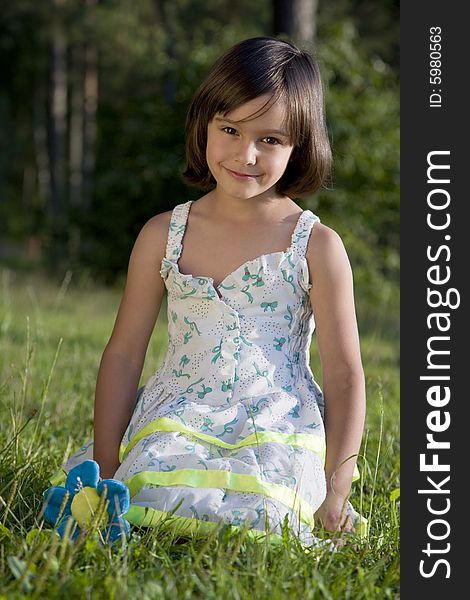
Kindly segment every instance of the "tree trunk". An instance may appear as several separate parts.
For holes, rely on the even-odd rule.
[[[294,42],[303,43],[314,44],[316,35],[316,16],[318,0],[273,0],[273,31],[274,35],[285,35]]]
[[[175,50],[177,46],[174,29],[171,17],[171,11],[169,6],[173,0],[160,0],[158,4],[159,14],[166,37],[165,51],[168,58],[168,66],[164,77],[163,90],[163,95],[166,105],[172,105],[175,103],[176,95],[176,91],[175,68],[174,63],[176,59],[176,55]]]
[[[83,188],[83,155],[84,137],[83,133],[84,123],[84,84],[83,61],[83,45],[77,44],[71,49],[71,62],[69,70],[70,76],[70,128],[69,151],[69,166],[70,170],[69,179],[69,192],[70,204],[76,207],[80,207],[82,202]]]
[[[66,152],[67,116],[67,73],[66,52],[67,46],[66,37],[60,13],[64,0],[54,0],[55,14],[55,21],[53,29],[50,72],[50,118],[49,137],[50,159],[50,179],[51,183],[50,206],[49,212],[53,222],[56,226],[60,218],[66,215],[66,177],[67,173]]]
[[[46,103],[45,84],[36,81],[33,105],[33,130],[34,150],[37,178],[38,194],[43,207],[47,207],[51,205],[51,171],[47,143],[47,120]]]
[[[93,187],[93,175],[95,170],[96,156],[96,111],[98,107],[98,54],[97,49],[87,46],[85,53],[85,108],[84,139],[83,172],[83,191],[82,206],[85,210],[90,206]]]
[[[84,143],[84,45],[77,42],[71,49],[69,70],[70,90],[70,126],[69,149],[69,196],[70,206],[81,212],[84,200],[83,187],[83,165]],[[69,228],[68,250],[71,261],[78,261],[80,257],[81,237],[80,224],[72,218]]]
[[[96,47],[87,42],[85,53],[84,97],[84,132],[83,155],[83,189],[82,204],[83,210],[87,210],[91,204],[93,185],[93,180],[96,158],[96,136],[97,130],[96,121],[96,117],[98,102],[98,53]],[[88,4],[95,4],[97,0],[88,0]]]

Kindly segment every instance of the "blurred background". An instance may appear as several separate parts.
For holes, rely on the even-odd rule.
[[[112,0],[2,0],[1,5],[0,40],[0,265],[15,271],[42,271],[62,282],[65,273],[73,272],[75,280],[86,279],[105,284],[123,283],[133,242],[147,218],[203,193],[198,189],[185,187],[180,175],[184,167],[184,120],[191,96],[215,59],[230,46],[244,38],[260,35],[282,36],[317,54],[326,87],[327,122],[334,155],[333,185],[298,203],[312,210],[342,235],[353,265],[357,286],[373,305],[396,290],[398,274],[399,199],[398,0],[294,0],[290,1],[268,0]]]

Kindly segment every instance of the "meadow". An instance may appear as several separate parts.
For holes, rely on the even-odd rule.
[[[1,270],[0,310],[0,598],[121,598],[236,599],[251,598],[276,600],[285,598],[314,599],[399,598],[399,406],[398,293],[392,284],[378,302],[356,297],[367,390],[367,420],[358,466],[362,478],[354,484],[350,502],[369,520],[369,537],[346,536],[333,552],[326,547],[307,552],[288,535],[276,546],[252,541],[245,533],[222,525],[207,539],[179,538],[166,528],[133,529],[127,545],[102,546],[94,533],[74,543],[57,535],[41,518],[42,492],[50,486],[49,478],[92,433],[94,388],[101,354],[110,335],[123,286],[104,288],[69,271],[61,282],[27,272],[5,268]],[[166,347],[166,307],[164,303],[151,340],[141,380],[141,386],[162,362]],[[311,350],[311,367],[321,384],[319,363],[314,339]]]

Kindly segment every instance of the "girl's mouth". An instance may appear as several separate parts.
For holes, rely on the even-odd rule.
[[[241,173],[236,171],[232,171],[232,170],[225,167],[226,171],[233,177],[240,180],[247,180],[254,179],[258,176],[256,175]]]

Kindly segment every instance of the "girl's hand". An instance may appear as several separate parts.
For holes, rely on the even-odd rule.
[[[343,497],[330,492],[327,495],[323,503],[315,514],[321,526],[328,531],[354,532],[354,526],[351,517],[346,513],[347,497]]]

